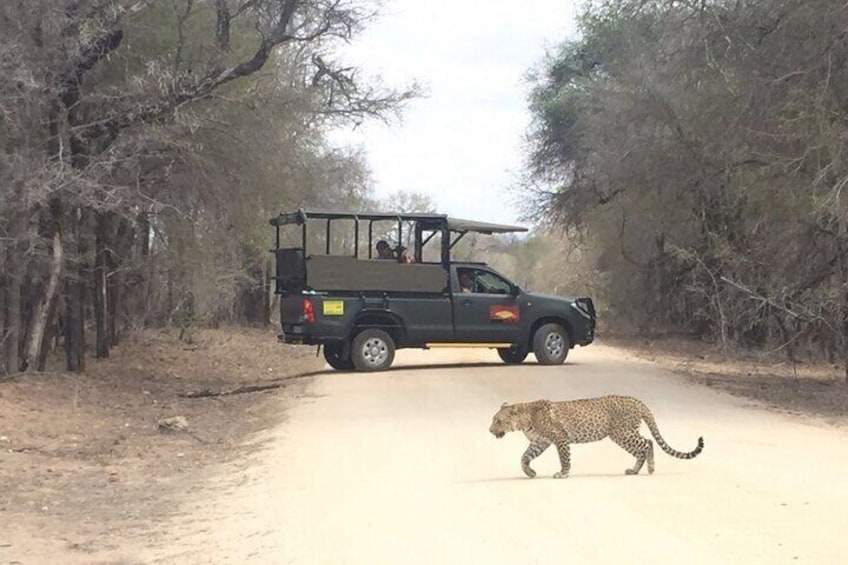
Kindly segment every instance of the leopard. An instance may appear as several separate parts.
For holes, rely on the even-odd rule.
[[[652,435],[664,452],[678,459],[691,459],[699,455],[704,447],[703,437],[698,437],[697,448],[688,452],[680,452],[670,447],[661,435],[651,410],[640,400],[630,396],[609,395],[600,397],[563,401],[537,400],[529,402],[510,404],[504,403],[494,416],[489,431],[500,440],[507,432],[522,431],[530,443],[521,458],[521,467],[526,476],[532,479],[537,475],[529,464],[553,443],[556,447],[562,469],[552,476],[558,479],[568,477],[571,467],[570,444],[586,443],[599,441],[607,437],[636,458],[634,466],[625,470],[625,475],[637,475],[647,460],[647,472],[653,475],[655,468],[653,442],[641,436],[639,431],[642,420],[646,423]]]

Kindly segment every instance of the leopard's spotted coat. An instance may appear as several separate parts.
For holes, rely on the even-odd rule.
[[[502,406],[493,418],[490,432],[498,438],[511,431],[522,431],[531,443],[521,457],[522,471],[532,479],[536,474],[529,463],[538,456],[553,443],[557,447],[562,470],[555,474],[554,478],[565,478],[570,470],[570,453],[569,444],[593,442],[608,437],[636,458],[635,466],[626,470],[626,474],[637,474],[647,460],[649,474],[654,472],[653,442],[641,436],[639,430],[642,420],[646,423],[656,441],[665,452],[676,458],[689,459],[696,457],[703,449],[703,438],[699,438],[697,447],[692,452],[679,452],[670,447],[661,436],[654,418],[648,407],[636,398],[624,396],[606,396],[595,398],[556,402],[544,400]]]

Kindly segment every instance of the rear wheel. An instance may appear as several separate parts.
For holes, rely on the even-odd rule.
[[[323,345],[323,351],[326,362],[333,368],[337,370],[342,370],[349,371],[355,368],[349,352],[346,357],[344,354],[344,345],[340,342],[328,342]]]
[[[549,365],[562,364],[565,360],[568,354],[570,347],[568,335],[561,325],[554,323],[543,324],[535,333],[533,340],[533,351],[540,365]]]
[[[352,343],[351,356],[354,366],[361,371],[379,371],[387,369],[391,366],[395,353],[395,343],[389,334],[382,330],[376,329],[366,329],[356,335]]]
[[[515,346],[510,348],[498,348],[497,350],[498,354],[504,363],[509,364],[519,364],[523,362],[529,353],[527,349],[523,347],[519,348]]]

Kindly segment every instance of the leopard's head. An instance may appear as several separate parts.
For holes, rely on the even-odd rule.
[[[499,410],[494,416],[489,431],[497,438],[501,438],[508,432],[520,430],[524,428],[524,414],[523,405],[518,404],[512,405],[504,403]]]

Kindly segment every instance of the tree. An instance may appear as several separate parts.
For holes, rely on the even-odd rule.
[[[0,5],[0,71],[12,79],[0,85],[0,134],[5,143],[0,153],[0,229],[3,236],[3,329],[6,372],[42,364],[61,301],[68,369],[83,369],[87,302],[93,303],[97,355],[108,355],[110,339],[117,337],[117,316],[130,317],[125,298],[131,285],[143,286],[146,306],[156,299],[157,282],[162,280],[172,320],[177,302],[192,316],[196,296],[175,292],[177,262],[186,261],[190,238],[203,247],[216,235],[235,226],[233,209],[242,188],[233,189],[232,172],[208,166],[208,152],[226,136],[224,119],[240,119],[269,101],[282,112],[269,146],[246,134],[241,139],[244,160],[256,165],[268,159],[274,147],[294,146],[290,155],[323,153],[320,131],[339,120],[388,119],[415,90],[393,92],[360,82],[357,69],[337,67],[328,55],[338,42],[347,40],[375,13],[367,5],[343,0],[64,0]],[[266,178],[264,200],[254,213],[267,213],[274,192],[283,200],[287,186],[271,187],[282,177]],[[160,271],[161,260],[170,257],[170,267]],[[296,161],[273,167],[278,173]],[[22,261],[25,251],[33,261]]]
[[[845,262],[846,210],[840,197],[848,172],[844,165],[847,76],[841,63],[848,55],[841,33],[848,15],[842,6],[823,0],[781,2],[651,2],[620,0],[590,3],[581,19],[582,38],[565,44],[535,73],[526,190],[531,199],[529,210],[581,241],[595,258],[611,313],[647,332],[666,327],[714,337],[722,343],[784,350],[794,358],[800,344],[832,356],[838,351],[848,371],[848,301]]]

